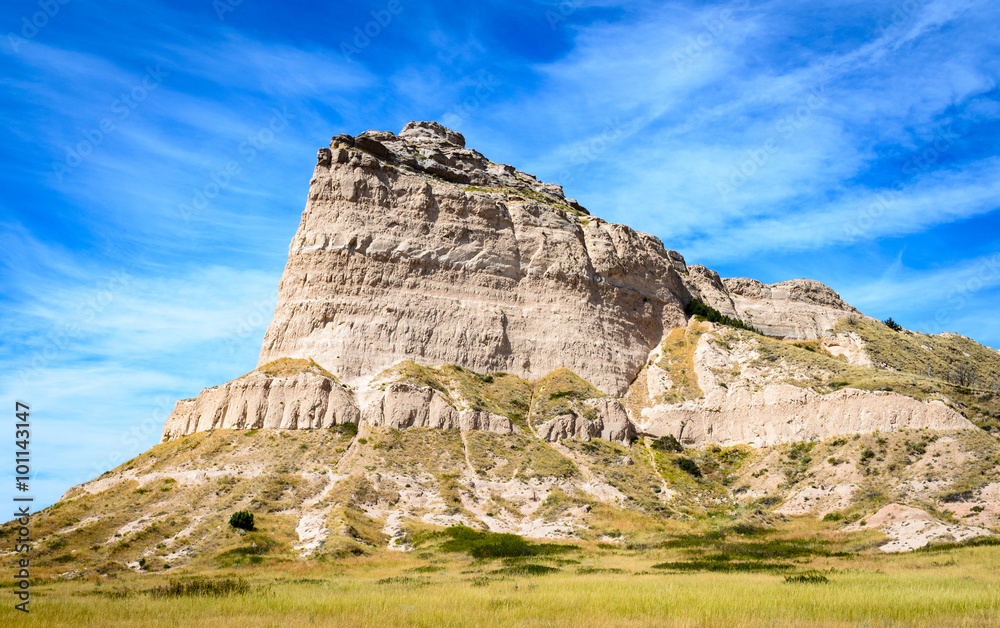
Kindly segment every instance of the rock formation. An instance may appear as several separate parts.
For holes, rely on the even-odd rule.
[[[906,550],[929,542],[980,537],[1000,518],[1000,445],[988,431],[1000,431],[1000,399],[991,392],[1000,378],[1000,354],[966,339],[900,331],[863,316],[825,285],[802,279],[768,285],[749,279],[727,279],[668,250],[655,237],[595,218],[559,188],[466,148],[463,136],[436,123],[409,123],[399,135],[370,131],[355,137],[340,135],[321,151],[256,370],[178,403],[164,426],[162,444],[66,494],[60,504],[31,516],[39,563],[68,577],[126,569],[160,571],[180,565],[218,570],[271,557],[284,561],[310,556],[336,561],[382,549],[411,549],[428,539],[427,528],[462,525],[499,532],[642,547],[692,519],[702,520],[686,538],[703,537],[706,528],[740,535],[792,515],[812,515],[828,538],[832,521],[843,531],[878,528],[894,539],[884,550]],[[263,525],[250,538],[234,534],[227,518],[239,509],[258,513]],[[904,504],[920,502],[956,515],[946,523]],[[0,527],[0,538],[14,539],[19,522]],[[677,526],[642,523],[673,518]]]
[[[861,315],[857,310],[842,300],[838,294],[828,287],[816,281],[801,279],[767,285],[755,280],[743,278],[723,279],[724,286],[732,299],[738,318],[759,329],[767,335],[790,339],[816,339],[827,335],[838,320],[850,315]]]
[[[665,250],[658,238],[592,217],[556,185],[540,183],[533,176],[491,161],[464,146],[464,138],[434,123],[411,123],[399,134],[369,131],[355,138],[339,135],[319,156],[299,229],[292,242],[273,321],[266,334],[258,363],[283,357],[312,358],[346,381],[373,375],[405,358],[432,365],[452,363],[480,372],[505,371],[532,379],[564,365],[610,394],[622,394],[665,330],[685,322],[683,310],[690,297],[680,276],[687,271],[681,255]]]
[[[431,427],[513,434],[519,421],[544,440],[602,438],[627,443],[636,436],[635,422],[649,433],[681,435],[687,442],[770,444],[847,433],[915,427],[964,428],[972,426],[942,402],[871,390],[814,390],[780,380],[755,381],[757,371],[742,369],[748,362],[702,346],[685,371],[661,364],[666,346],[690,325],[685,310],[694,298],[777,339],[823,341],[822,352],[871,368],[861,339],[832,331],[839,319],[862,316],[826,285],[803,279],[768,285],[745,278],[724,279],[705,266],[691,265],[653,236],[596,218],[557,185],[544,183],[512,166],[494,163],[465,145],[464,136],[433,122],[411,122],[399,133],[369,131],[356,136],[338,135],[319,153],[307,201],[280,285],[278,304],[261,348],[258,371],[179,403],[164,429],[164,439],[220,428],[304,429],[350,423],[398,428]],[[594,391],[549,414],[493,404],[492,411],[458,387],[447,391],[420,379],[400,381],[384,376],[405,360],[420,368],[447,365],[481,374],[501,373],[516,377],[524,391],[550,373],[564,370]],[[741,373],[729,383],[717,384],[712,368]],[[819,379],[822,368],[807,366],[793,377]],[[279,374],[268,372],[273,364],[298,365]],[[702,341],[721,338],[722,330],[713,327]],[[546,391],[540,395],[578,394],[580,390]]]
[[[642,411],[644,432],[658,436],[673,435],[689,446],[710,443],[723,445],[746,444],[760,447],[786,442],[822,440],[836,436],[879,431],[890,432],[906,429],[972,429],[974,425],[940,401],[922,401],[892,392],[846,389],[824,395],[796,386],[775,383],[756,392],[745,387],[729,390],[717,389],[700,405],[658,406]]]
[[[270,371],[266,365],[238,379],[216,387],[203,390],[197,398],[178,401],[164,427],[163,434],[164,440],[200,431],[219,429],[306,429],[325,428],[344,423],[359,423],[360,412],[353,395],[342,387],[330,374],[306,360],[295,360],[280,372]]]
[[[386,426],[398,429],[414,427],[424,427],[442,429],[459,429],[463,431],[478,430],[506,434],[513,432],[514,428],[509,418],[482,411],[470,409],[458,410],[451,406],[440,393],[428,387],[421,387],[401,382],[395,382],[388,385],[383,394],[366,406],[364,417],[366,423],[373,426]]]

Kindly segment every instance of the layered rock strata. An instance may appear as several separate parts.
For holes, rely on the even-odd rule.
[[[837,320],[849,316],[860,316],[860,312],[842,300],[836,292],[819,282],[803,279],[794,280],[768,285],[755,280],[743,278],[726,278],[723,283],[734,305],[737,317],[770,336],[789,339],[817,339],[829,335]]]
[[[974,429],[971,423],[939,400],[923,401],[891,392],[847,389],[823,395],[800,387],[779,384],[766,387],[756,392],[744,388],[712,396],[703,403],[672,406],[657,406],[643,411],[643,430],[655,436],[673,435],[686,445],[717,444],[721,445],[746,444],[759,447],[787,442],[824,440],[831,437],[878,431],[891,432],[907,429],[931,428],[936,430]]]
[[[388,385],[383,393],[370,402],[365,408],[363,416],[365,423],[374,426],[386,426],[398,429],[416,427],[488,431],[501,434],[508,434],[514,432],[514,427],[509,418],[483,411],[469,409],[459,410],[450,405],[440,393],[430,388],[417,386],[402,382],[395,382]]]
[[[568,438],[578,438],[585,441],[596,438],[625,443],[631,442],[636,437],[636,430],[629,418],[625,409],[617,400],[607,398],[589,399],[584,402],[592,411],[592,418],[575,414],[561,414],[545,422],[536,428],[539,438],[552,442]]]
[[[465,146],[461,136],[432,123],[411,123],[398,135],[369,131],[355,138],[339,136],[320,155],[299,229],[292,242],[273,321],[266,334],[259,360],[260,365],[279,357],[312,357],[345,381],[376,373],[405,358],[434,366],[451,363],[479,372],[504,371],[531,379],[564,365],[609,394],[622,394],[665,329],[684,323],[684,307],[690,296],[680,276],[687,271],[682,257],[651,236],[589,216],[556,185],[540,183],[531,175],[491,162]]]
[[[304,429],[325,428],[344,423],[358,423],[361,415],[353,394],[331,378],[311,371],[303,371],[287,376],[272,376],[258,370],[223,385],[202,390],[197,398],[178,401],[163,430],[163,440],[198,432],[216,429]]]
[[[940,399],[919,399],[887,390],[867,390],[851,387],[849,382],[823,383],[831,378],[829,360],[863,362],[863,351],[855,346],[856,339],[848,333],[830,337],[821,345],[839,351],[826,357],[798,348],[787,348],[800,354],[795,360],[780,352],[786,344],[745,332],[730,331],[713,325],[692,323],[688,331],[700,334],[690,354],[690,366],[675,364],[683,360],[675,358],[672,365],[653,361],[639,376],[644,398],[638,400],[634,419],[643,432],[657,436],[673,435],[686,445],[716,444],[720,445],[747,444],[760,447],[787,442],[820,440],[837,436],[927,428],[936,430],[975,429],[974,425]],[[688,398],[675,400],[670,393],[678,389],[682,378],[688,382]],[[868,363],[862,373],[875,373]]]
[[[258,371],[179,403],[164,428],[164,439],[217,428],[316,428],[348,422],[375,426],[457,428],[507,434],[517,430],[510,417],[494,414],[428,387],[401,381],[372,382],[376,375],[405,360],[429,367],[451,364],[479,373],[510,373],[530,381],[565,367],[610,397],[588,399],[573,412],[547,416],[531,427],[544,440],[601,438],[627,443],[636,434],[633,419],[652,433],[676,433],[693,442],[743,442],[763,444],[849,432],[924,426],[946,428],[966,425],[946,406],[897,395],[849,391],[823,396],[800,388],[748,385],[722,389],[700,365],[703,397],[672,405],[654,400],[630,416],[619,401],[640,377],[649,390],[675,385],[653,362],[668,334],[689,324],[684,309],[695,298],[774,337],[799,340],[822,338],[830,353],[838,352],[855,364],[866,365],[863,343],[830,332],[839,318],[861,315],[828,287],[810,280],[796,280],[770,285],[748,279],[724,279],[705,266],[691,265],[653,236],[596,218],[561,189],[466,147],[464,136],[433,122],[411,122],[399,133],[368,131],[357,136],[339,135],[319,152],[306,206],[280,283],[278,304],[261,348]],[[302,372],[268,372],[267,364],[311,364]]]

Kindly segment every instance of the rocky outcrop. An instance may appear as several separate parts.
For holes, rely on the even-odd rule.
[[[851,364],[864,367],[875,367],[868,352],[864,340],[856,333],[848,332],[846,333],[839,333],[822,338],[822,346],[829,354],[842,359]]]
[[[745,322],[759,329],[769,336],[792,339],[817,339],[829,334],[837,320],[849,316],[859,316],[859,312],[840,298],[839,294],[821,283],[812,280],[800,279],[768,285],[755,280],[743,278],[725,278],[723,284],[731,299],[738,317]]]
[[[926,428],[937,430],[976,429],[973,424],[939,400],[924,400],[889,391],[852,389],[847,382],[838,383],[839,391],[820,385],[818,391],[806,386],[787,383],[796,381],[816,385],[835,359],[746,332],[740,332],[742,339],[724,337],[728,328],[693,322],[689,329],[701,332],[690,358],[698,394],[681,401],[663,403],[677,384],[672,380],[680,374],[689,377],[686,365],[672,366],[669,372],[652,364],[642,374],[646,399],[634,417],[637,426],[647,433],[658,436],[673,435],[686,445],[717,444],[721,445],[746,444],[761,447],[787,442],[820,440],[836,436]],[[852,351],[857,350],[849,333],[829,338],[830,346]],[[780,352],[785,348],[801,354],[796,360]]]
[[[387,385],[383,393],[365,407],[364,414],[364,423],[373,426],[386,426],[398,429],[417,427],[486,431],[507,435],[515,430],[509,418],[487,412],[469,409],[459,410],[450,405],[442,395],[431,388],[417,386],[402,382],[395,382]]]
[[[653,407],[642,411],[642,430],[657,436],[672,434],[688,446],[714,443],[722,445],[747,444],[759,447],[785,442],[821,440],[830,437],[878,431],[891,432],[906,429],[928,428],[937,430],[975,429],[970,422],[940,401],[922,401],[892,392],[846,389],[827,394],[821,394],[797,386],[776,384],[755,392],[744,388],[729,392],[720,399],[716,397],[703,404]]]
[[[733,300],[725,286],[722,279],[718,273],[701,265],[692,265],[687,268],[687,274],[683,276],[684,282],[690,293],[696,298],[725,315],[738,319],[740,315],[736,309]]]
[[[292,242],[273,321],[268,329],[259,358],[260,365],[280,356],[313,357],[343,380],[372,375],[405,358],[434,366],[451,363],[479,372],[504,371],[531,379],[564,365],[609,394],[622,394],[666,329],[684,322],[684,307],[690,297],[679,273],[687,272],[681,255],[665,250],[658,238],[589,216],[556,185],[546,184],[509,166],[492,163],[465,145],[460,136],[434,123],[411,123],[399,134],[367,131],[356,138],[338,136],[320,154],[299,228]]]
[[[162,441],[198,432],[219,429],[318,429],[348,423],[404,429],[414,427],[488,431],[500,434],[510,434],[516,430],[509,418],[480,410],[455,408],[436,390],[403,382],[389,382],[375,389],[364,388],[357,392],[341,385],[333,378],[318,372],[323,369],[316,368],[278,376],[259,370],[220,386],[203,390],[197,398],[179,401],[165,424]],[[604,430],[611,434],[621,432],[621,426]],[[613,424],[617,417],[611,415],[609,424]],[[301,363],[306,360],[288,360]]]
[[[583,403],[595,410],[595,415],[592,419],[576,414],[561,414],[547,421],[536,428],[539,437],[548,441],[556,441],[568,438],[578,438],[584,440],[599,438],[628,444],[636,437],[635,429],[624,408],[617,400],[605,398],[587,399]]]
[[[856,432],[921,427],[949,429],[972,425],[944,405],[886,392],[812,390],[783,382],[824,380],[821,371],[792,373],[792,379],[763,377],[750,354],[735,360],[700,344],[694,356],[686,334],[667,336],[688,324],[685,308],[694,298],[775,338],[824,340],[812,350],[839,356],[857,366],[871,367],[864,341],[855,334],[831,332],[839,318],[861,315],[824,284],[802,279],[768,285],[745,278],[724,279],[705,266],[691,265],[653,236],[594,217],[557,185],[544,183],[512,166],[494,163],[466,145],[462,135],[433,122],[411,122],[398,134],[370,130],[357,136],[339,135],[319,151],[307,202],[280,284],[278,304],[261,348],[258,371],[179,403],[164,428],[164,438],[217,428],[310,428],[362,421],[373,426],[451,428],[508,434],[516,430],[510,419],[463,400],[461,391],[423,386],[424,381],[373,381],[387,369],[406,360],[427,368],[450,364],[479,374],[508,373],[530,380],[565,367],[595,392],[582,406],[557,407],[532,427],[546,440],[603,438],[625,443],[634,437],[633,419],[651,433],[682,435],[687,442],[767,444]],[[739,381],[721,382],[718,373],[740,372]],[[649,398],[636,407],[630,388]],[[307,362],[305,371],[286,372],[289,365]],[[627,394],[631,417],[617,399]],[[770,363],[785,360],[776,349]]]
[[[877,529],[882,531],[892,540],[878,547],[880,551],[888,553],[906,552],[926,546],[933,542],[957,543],[991,535],[991,531],[985,528],[953,523],[944,523],[936,519],[924,510],[896,503],[885,506],[865,520],[847,527],[848,531]]]
[[[325,428],[344,423],[359,423],[360,411],[351,392],[329,377],[307,370],[286,376],[273,376],[256,369],[249,374],[220,386],[203,390],[197,398],[178,401],[163,430],[163,441],[192,433],[216,429],[302,429]]]

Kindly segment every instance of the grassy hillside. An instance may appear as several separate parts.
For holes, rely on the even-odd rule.
[[[648,437],[626,446],[601,440],[548,444],[526,433],[510,436],[427,429],[354,431],[344,429],[293,431],[221,431],[197,434],[164,443],[82,487],[33,518],[36,573],[74,575],[172,571],[177,568],[200,570],[266,563],[301,562],[301,525],[312,515],[329,532],[308,559],[324,561],[381,553],[393,533],[405,543],[412,530],[447,527],[462,521],[477,528],[492,525],[541,534],[553,523],[564,538],[641,549],[659,544],[672,533],[691,533],[747,524],[769,527],[785,523],[788,512],[805,514],[813,527],[825,515],[834,514],[829,530],[841,529],[888,503],[914,504],[944,520],[990,527],[1000,523],[1000,491],[986,488],[1000,485],[1000,443],[982,432],[902,432],[760,448],[711,446],[677,452]],[[230,514],[249,509],[258,522],[253,533],[243,533],[227,525]],[[0,542],[10,545],[16,528],[11,522],[0,527]],[[841,486],[854,486],[855,492],[837,493]]]
[[[930,335],[905,330],[894,331],[880,322],[868,319],[848,318],[839,322],[835,331],[856,333],[865,341],[866,349],[876,366],[915,374],[979,391],[988,391],[1000,393],[1000,352],[980,344],[968,338],[955,334]]]
[[[839,321],[835,331],[856,333],[864,340],[868,354],[879,369],[908,374],[916,378],[908,381],[919,382],[917,388],[949,398],[960,412],[982,428],[1000,434],[1000,352],[962,336],[954,334],[929,335],[906,330],[894,331],[880,322],[867,319],[850,318]]]
[[[288,563],[244,566],[197,573],[137,574],[54,581],[39,587],[30,615],[15,612],[9,603],[0,607],[0,624],[26,626],[173,627],[181,624],[211,627],[326,626],[451,626],[520,627],[703,626],[707,628],[758,628],[778,626],[944,626],[991,627],[1000,613],[997,591],[1000,571],[1000,547],[973,547],[895,556],[879,556],[853,551],[829,531],[797,530],[789,526],[779,536],[746,530],[710,535],[675,537],[658,548],[638,551],[595,544],[566,552],[540,552],[537,544],[527,544],[528,555],[502,557],[503,549],[523,549],[520,544],[488,539],[478,544],[480,557],[474,557],[442,536],[427,536],[418,551],[353,557],[334,563]],[[714,565],[722,552],[733,559],[724,562],[739,568],[696,571],[677,566],[695,561]]]
[[[703,625],[707,626],[846,625],[890,619],[903,624],[987,626],[1000,610],[1000,548],[991,537],[950,544],[947,535],[935,537],[927,551],[905,556],[885,555],[878,549],[898,533],[866,525],[883,506],[918,508],[947,530],[987,529],[1000,533],[1000,441],[985,431],[934,432],[925,430],[864,434],[763,448],[707,446],[687,449],[668,438],[642,437],[627,445],[602,440],[543,442],[529,428],[561,414],[593,412],[587,401],[605,395],[564,368],[534,382],[502,373],[478,374],[452,365],[433,369],[405,361],[380,377],[435,388],[451,405],[507,415],[521,429],[514,434],[341,426],[327,430],[214,431],[172,440],[69,492],[63,500],[32,518],[38,611],[18,623],[44,625],[393,625],[484,625]],[[820,343],[787,343],[729,327],[712,333],[719,347],[740,360],[712,372],[721,385],[745,376],[755,383],[787,382],[826,394],[849,386],[944,400],[991,431],[995,402],[992,393],[947,381],[946,369],[977,360],[975,385],[994,373],[993,357],[955,336],[926,337],[880,328],[876,322],[843,322],[865,340],[882,368],[855,367],[826,353]],[[700,323],[670,333],[653,365],[673,381],[674,402],[702,395],[694,365],[695,348],[710,328]],[[310,360],[274,362],[259,369],[274,377],[322,369]],[[255,515],[253,531],[230,526],[229,516],[243,509]],[[11,546],[17,530],[10,522],[0,527],[0,543]],[[918,356],[936,359],[920,373]]]

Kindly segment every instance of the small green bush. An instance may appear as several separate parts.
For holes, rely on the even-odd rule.
[[[762,331],[737,319],[725,315],[708,305],[697,299],[692,299],[686,307],[685,310],[687,316],[699,317],[710,322],[746,330],[760,335],[764,335]]]
[[[493,574],[512,575],[528,576],[535,575],[543,575],[559,571],[558,568],[538,564],[526,563],[517,563],[507,565],[499,569],[492,571]]]
[[[197,578],[181,581],[172,581],[168,584],[148,590],[148,594],[155,598],[183,597],[194,596],[219,597],[234,595],[245,595],[251,592],[252,588],[248,582],[241,578],[228,578],[216,580],[204,578]]]
[[[823,584],[829,583],[830,581],[825,575],[817,571],[809,571],[801,574],[791,575],[785,576],[785,583]]]
[[[691,459],[684,457],[678,457],[676,460],[676,465],[681,469],[693,477],[698,478],[702,477],[702,472],[696,463]]]
[[[894,331],[899,332],[903,330],[902,326],[897,323],[890,317],[882,322],[888,327]]]
[[[332,428],[341,434],[352,438],[356,437],[358,432],[358,424],[348,422],[343,424],[337,425]]]
[[[672,435],[667,435],[654,440],[650,445],[654,449],[670,453],[680,453],[684,451],[683,447],[677,439],[677,438]]]
[[[249,531],[254,531],[254,515],[248,511],[242,510],[244,511],[237,511],[231,515],[229,522],[232,527]]]

